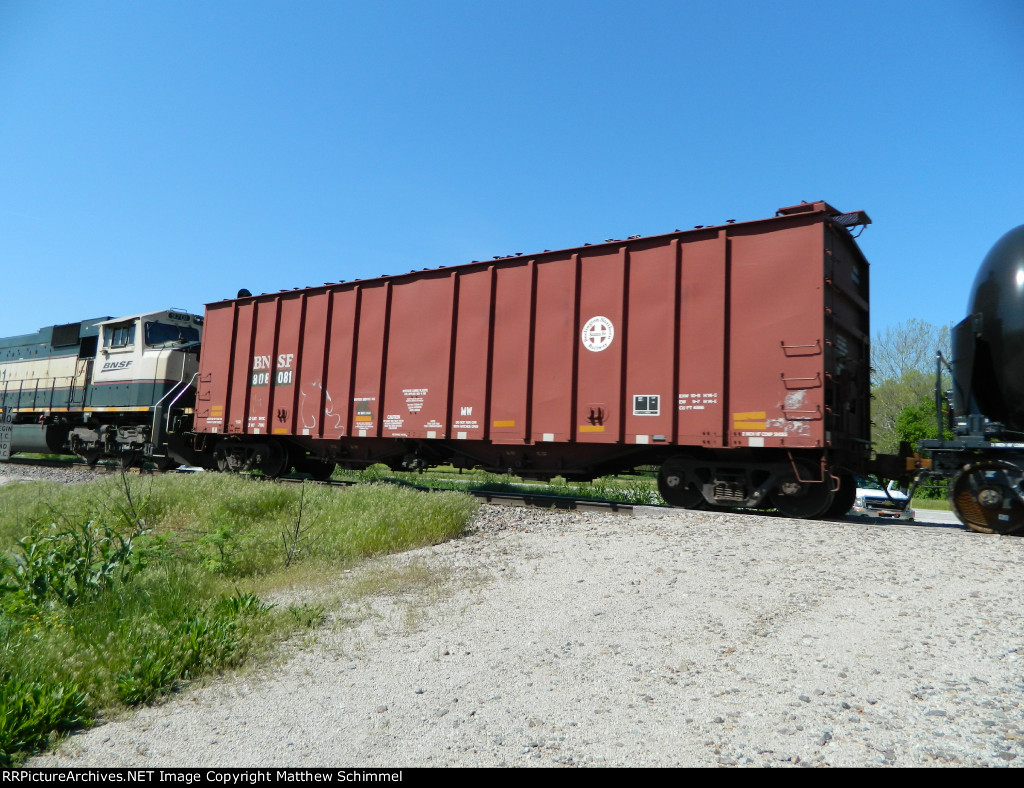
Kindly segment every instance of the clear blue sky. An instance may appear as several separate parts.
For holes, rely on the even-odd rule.
[[[194,310],[246,288],[258,293],[571,246],[616,237],[771,216],[778,207],[823,198],[842,210],[865,209],[875,222],[860,238],[872,269],[873,331],[915,317],[940,325],[960,320],[979,261],[1001,234],[1024,221],[1024,2],[1020,0],[863,0],[854,3],[525,0],[316,2],[305,0],[0,0],[0,337],[87,317],[177,307]]]

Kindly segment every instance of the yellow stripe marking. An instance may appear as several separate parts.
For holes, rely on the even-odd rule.
[[[505,420],[503,421],[493,421],[493,427],[498,428],[502,428],[515,427],[515,420]]]
[[[759,422],[745,421],[741,422],[736,420],[733,425],[733,430],[757,430],[762,431],[767,429],[767,423],[763,421]]]
[[[733,414],[734,421],[742,421],[765,420],[767,415],[765,411],[758,412],[737,412]]]
[[[605,427],[602,425],[580,425],[577,432],[584,433],[602,433],[605,431]]]

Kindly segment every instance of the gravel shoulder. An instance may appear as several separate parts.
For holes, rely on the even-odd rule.
[[[183,692],[164,703],[74,736],[30,766],[555,766],[820,766],[1017,765],[1024,762],[1021,678],[1024,540],[977,535],[957,529],[887,528],[742,515],[638,509],[634,517],[483,507],[476,533],[464,539],[376,561],[362,572],[430,572],[437,580],[432,591],[401,591],[358,606],[337,606],[329,624],[273,665]],[[325,592],[352,579],[351,575],[325,581]]]

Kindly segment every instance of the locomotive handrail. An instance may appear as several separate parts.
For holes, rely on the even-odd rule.
[[[154,409],[160,406],[163,402],[166,399],[177,390],[179,386],[185,385],[186,389],[195,379],[199,375],[198,371],[186,385],[185,382],[184,375],[186,374],[185,369],[185,360],[183,356],[182,360],[181,371],[181,376],[178,382],[176,383],[153,406]],[[184,390],[178,394],[170,404],[172,406],[180,397]]]
[[[197,371],[192,377],[187,384],[184,385],[178,394],[169,404],[167,408],[167,413],[165,427],[169,432],[170,426],[171,412],[174,405],[188,389],[196,379],[199,373]],[[183,379],[178,385],[185,382]],[[169,395],[172,392],[168,392]]]
[[[182,379],[177,382],[166,392],[164,396],[159,399],[152,407],[155,408],[160,407],[164,400],[172,394],[181,386],[184,384],[184,379]],[[176,396],[175,402],[177,398]]]

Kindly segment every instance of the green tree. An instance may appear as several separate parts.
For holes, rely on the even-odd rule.
[[[904,408],[895,419],[895,431],[898,440],[907,441],[914,447],[919,440],[936,438],[938,434],[934,396],[930,395],[922,398],[917,402]],[[947,480],[928,480],[918,488],[914,497],[937,499],[945,498],[948,494]],[[943,438],[952,440],[953,434],[949,429],[946,415],[942,415]]]
[[[914,445],[919,441],[925,439],[934,439],[938,435],[935,404],[933,396],[922,397],[917,403],[904,407],[895,420],[895,432],[898,440],[906,441]],[[943,414],[943,439],[952,439],[953,435],[945,421],[945,414]]]
[[[949,358],[950,335],[948,327],[938,327],[917,318],[888,327],[875,335],[872,344],[872,440],[876,452],[882,454],[895,454],[901,440],[908,440],[899,433],[897,422],[905,409],[918,406],[922,401],[934,403],[936,351],[942,351],[944,358]],[[942,386],[944,391],[951,384],[947,375],[943,375]],[[934,405],[930,404],[931,419],[934,423]]]
[[[950,358],[950,331],[948,326],[937,326],[916,318],[890,326],[876,333],[872,341],[871,358],[873,384],[879,384],[885,381],[899,380],[912,371],[934,375],[936,351],[941,351],[946,359]]]
[[[875,446],[875,451],[881,454],[895,454],[901,439],[897,431],[897,421],[904,410],[911,405],[927,399],[932,400],[934,391],[934,377],[916,370],[908,370],[899,379],[886,379],[872,388],[872,440]]]

